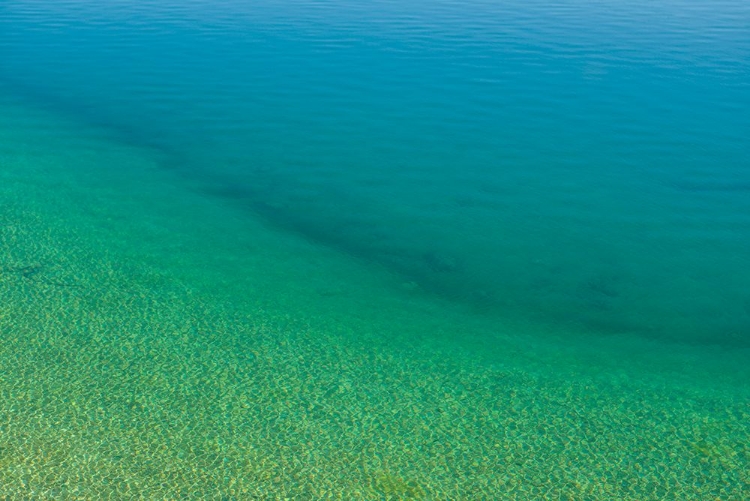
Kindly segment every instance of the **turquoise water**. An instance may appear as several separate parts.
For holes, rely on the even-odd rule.
[[[0,495],[100,499],[180,497],[255,499],[542,499],[744,499],[750,496],[750,286],[750,7],[741,1],[596,2],[375,1],[216,2],[28,2],[0,3],[0,321],[5,378],[0,380]]]
[[[479,312],[569,324],[596,334],[624,333],[686,342],[749,345],[750,170],[748,164],[750,121],[748,8],[742,3],[671,2],[666,5],[568,2],[530,4],[379,2],[365,8],[346,2],[298,2],[281,7],[231,2],[212,9],[201,1],[185,4],[125,2],[104,7],[81,1],[52,6],[24,2],[3,7],[3,80],[30,99],[112,130],[126,141],[156,148],[206,196],[216,196],[273,224],[397,273],[436,295],[463,302]]]

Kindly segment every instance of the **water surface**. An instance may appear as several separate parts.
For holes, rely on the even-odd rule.
[[[7,407],[0,461],[7,496],[45,492],[54,497],[172,496],[193,484],[205,495],[325,498],[343,492],[351,499],[529,499],[551,489],[562,496],[610,499],[740,499],[747,495],[748,390],[750,329],[750,8],[740,1],[598,2],[348,2],[341,0],[284,2],[42,2],[28,0],[0,5],[0,164],[4,178],[0,210],[3,359],[17,369],[4,386],[5,400],[26,398],[32,407]],[[69,476],[86,465],[107,475]],[[81,396],[72,408],[63,380]]]

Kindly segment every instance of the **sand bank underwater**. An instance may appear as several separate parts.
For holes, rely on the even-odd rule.
[[[268,226],[216,200],[196,194],[185,180],[160,167],[160,152],[122,143],[110,133],[4,98],[0,110],[0,495],[9,499],[392,499],[744,500],[750,496],[750,407],[746,353],[617,338],[592,339],[539,326],[479,318],[423,292],[398,277]]]

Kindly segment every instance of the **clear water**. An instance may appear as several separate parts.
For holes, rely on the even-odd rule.
[[[550,492],[562,499],[744,499],[750,495],[750,399],[750,7],[741,1],[597,2],[375,1],[167,2],[3,2],[0,9],[0,321],[3,337],[0,424],[0,495],[109,498],[193,495],[197,498],[534,499]]]

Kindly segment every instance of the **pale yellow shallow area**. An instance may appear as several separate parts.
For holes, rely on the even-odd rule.
[[[0,122],[0,499],[258,499],[743,500],[750,498],[750,409],[741,371],[725,377],[680,347],[658,356],[644,343],[602,356],[596,341],[568,347],[551,333],[534,335],[530,327],[479,319],[423,293],[412,284],[271,228],[196,192],[189,181],[161,167],[160,154],[24,105],[3,103]]]

